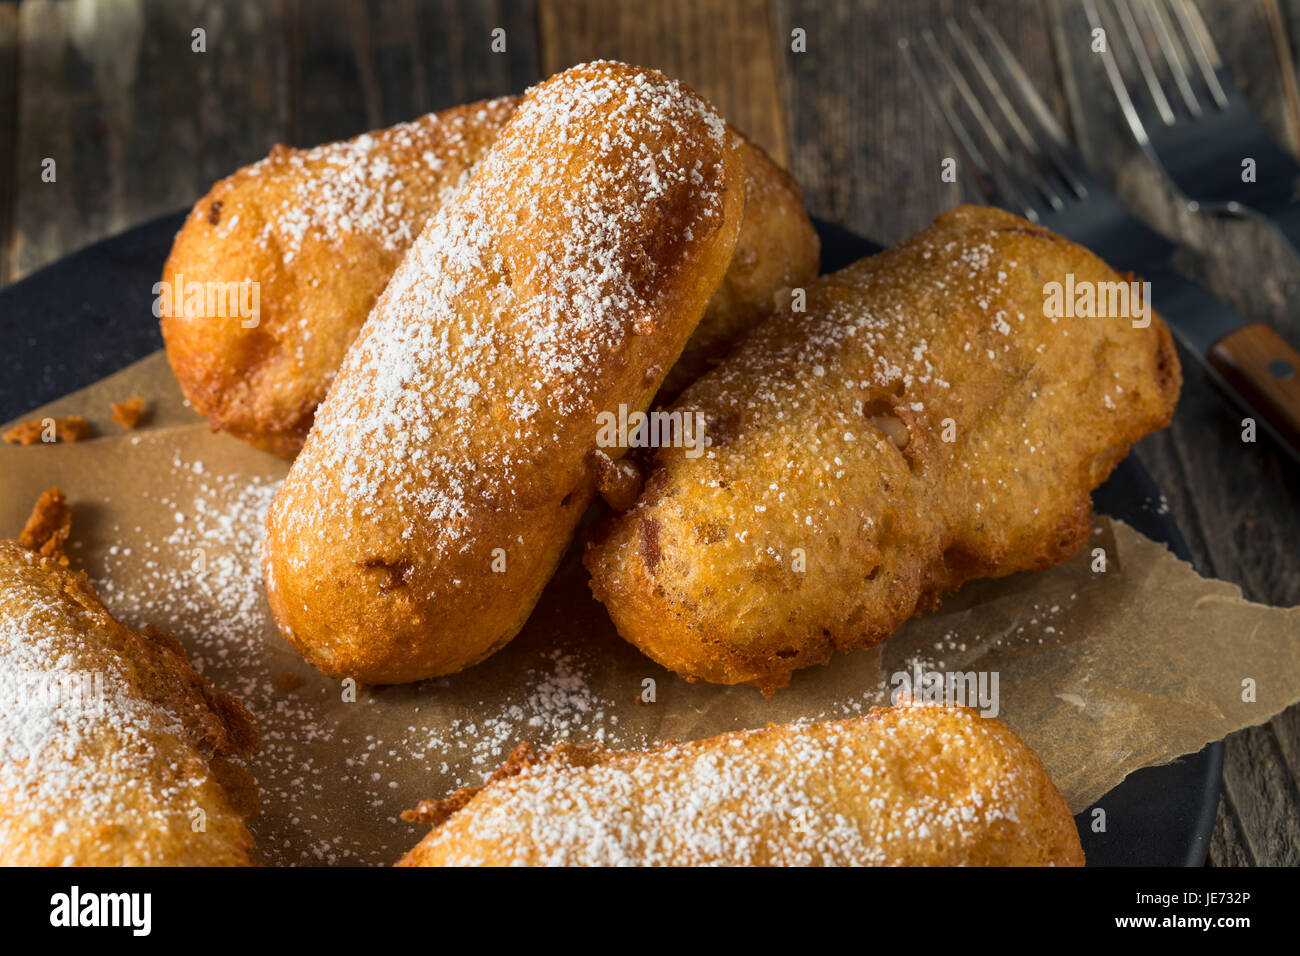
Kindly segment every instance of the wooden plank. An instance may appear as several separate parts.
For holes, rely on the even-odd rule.
[[[1280,715],[1271,724],[1277,734],[1278,744],[1293,779],[1300,781],[1300,707],[1292,707]],[[1296,812],[1300,816],[1300,807]]]
[[[784,92],[791,130],[791,168],[804,187],[810,210],[817,216],[843,224],[885,244],[892,243],[925,227],[936,214],[961,202],[978,199],[962,181],[950,185],[939,178],[942,160],[960,156],[946,129],[931,114],[898,49],[898,38],[918,39],[925,28],[942,29],[945,18],[962,9],[945,0],[918,0],[904,4],[883,0],[869,0],[812,7],[790,0],[774,0],[774,26],[784,64]],[[983,10],[1013,48],[1051,106],[1063,117],[1065,104],[1058,92],[1044,6],[1028,0],[983,5]],[[808,48],[804,54],[790,51],[791,30],[806,30]]]
[[[364,87],[375,84],[367,33],[358,36],[351,23],[356,0],[297,0],[291,4],[292,57],[291,65],[292,107],[291,144],[304,147],[350,137],[382,125],[376,92],[367,97]]]
[[[780,162],[788,163],[788,149],[771,21],[766,0],[669,0],[653,4],[612,3],[607,0],[540,0],[539,13],[543,67],[548,75],[580,62],[603,58],[616,59],[658,69],[690,85],[711,101],[728,120],[748,134]]]
[[[12,261],[15,278],[112,229],[120,184],[120,157],[108,142],[110,127],[105,100],[99,95],[91,61],[77,46],[95,46],[84,32],[73,38],[72,5],[36,0],[19,6],[19,34],[22,51],[18,96],[18,145],[14,170],[15,193]],[[138,27],[119,26],[109,40],[125,62],[135,62],[130,47],[138,37]],[[41,182],[42,162],[54,160],[55,182]]]
[[[15,278],[84,244],[164,212],[188,205],[217,177],[262,154],[283,131],[282,87],[275,77],[280,58],[277,4],[230,7],[217,0],[142,0],[97,6],[34,0],[19,7],[20,63],[12,264]],[[56,160],[57,181],[43,184],[39,173],[46,157]],[[193,52],[191,30],[206,29],[206,53]]]
[[[428,109],[441,109],[474,100],[521,92],[542,79],[537,10],[534,0],[488,0],[473,4],[458,3],[453,0],[438,0],[417,5],[417,32],[420,38],[419,67],[424,77],[424,96]],[[492,47],[493,30],[504,30],[505,52],[495,52]]]
[[[1295,779],[1289,772],[1273,728],[1265,726],[1246,729],[1230,738],[1229,752],[1235,759],[1224,759],[1224,800],[1234,809],[1241,824],[1242,836],[1251,856],[1258,864],[1274,866],[1300,866],[1300,813],[1295,812],[1300,803],[1300,792]]]
[[[411,119],[427,111],[422,102],[423,90],[416,73],[416,62],[418,55],[418,32],[416,28],[419,4],[413,0],[371,0],[365,6],[365,16],[357,16],[358,6],[352,5],[349,9],[359,37],[363,37],[371,64],[365,73],[364,93],[367,115],[377,116],[379,126],[386,126]]]
[[[290,45],[293,111],[292,138],[296,145],[309,145],[349,137],[365,131],[407,120],[426,112],[523,89],[539,79],[534,7],[526,0],[500,0],[478,4],[464,4],[443,0],[424,3],[408,0],[299,0],[293,4]],[[506,30],[506,51],[498,54],[491,49],[492,29]]]
[[[4,171],[0,178],[0,287],[9,281],[10,269],[10,247],[13,215],[12,210],[14,198],[14,175],[17,159],[17,87],[19,56],[18,12],[16,3],[0,1],[0,170]]]
[[[1208,859],[1210,865],[1224,867],[1257,865],[1247,847],[1245,837],[1234,809],[1227,801],[1221,798],[1216,814],[1215,826],[1211,838]]]
[[[144,5],[142,41],[131,96],[129,133],[123,138],[124,192],[132,221],[191,204],[217,180],[239,167],[264,157],[272,145],[286,136],[289,113],[284,62],[284,13],[279,3],[232,5],[216,0],[150,0]],[[194,52],[192,33],[196,28],[205,30],[206,53]]]

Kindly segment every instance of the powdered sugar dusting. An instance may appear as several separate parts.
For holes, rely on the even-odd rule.
[[[63,830],[106,819],[143,834],[176,829],[195,789],[211,784],[203,762],[159,754],[159,739],[185,733],[180,716],[146,697],[139,689],[138,661],[124,660],[116,650],[121,641],[78,598],[59,589],[36,555],[11,542],[0,542],[0,709],[0,790],[10,811],[0,815],[0,857],[42,852],[26,844],[33,821],[61,819]],[[162,864],[159,842],[143,839],[129,851],[136,862]]]
[[[728,142],[725,126],[713,110],[675,82],[640,73],[631,80],[611,67],[598,64],[534,89],[467,187],[432,219],[397,271],[344,363],[336,386],[320,410],[299,467],[331,475],[342,493],[320,496],[310,482],[287,481],[278,512],[301,515],[310,530],[372,515],[381,504],[386,518],[429,529],[429,551],[460,548],[475,503],[493,499],[509,511],[515,487],[527,487],[529,469],[562,446],[570,431],[587,427],[594,416],[591,367],[605,367],[656,320],[656,304],[642,291],[644,262],[628,253],[660,204],[692,192],[697,233],[720,214],[719,173],[683,159],[695,138],[672,133],[703,121],[718,151]],[[503,247],[521,222],[536,229],[528,252]],[[486,443],[484,420],[514,425],[497,444]],[[527,262],[527,271],[513,275],[510,265]],[[585,127],[605,130],[590,140]]]
[[[268,157],[241,173],[258,178],[274,175],[289,188],[272,207],[254,211],[245,207],[240,193],[223,197],[217,235],[227,238],[246,220],[262,222],[256,241],[266,249],[277,249],[284,264],[292,264],[308,240],[330,244],[354,235],[367,235],[387,251],[398,252],[407,249],[426,220],[431,201],[449,179],[454,189],[468,179],[490,137],[483,133],[503,125],[518,103],[516,96],[485,101],[474,110],[460,109],[431,114],[397,126],[305,150],[277,147]],[[257,200],[276,193],[263,189],[254,194]],[[209,215],[208,207],[197,209],[195,215]]]
[[[1002,745],[994,729],[967,712],[914,721],[906,709],[902,715],[818,726],[781,727],[730,734],[716,741],[670,746],[654,752],[609,755],[592,767],[564,759],[532,764],[515,777],[491,787],[463,812],[469,823],[459,826],[457,817],[431,836],[431,846],[446,845],[451,866],[483,863],[476,840],[491,845],[491,860],[534,865],[731,865],[888,864],[977,842],[980,833],[1004,820],[1015,825],[1036,799],[1030,768],[1007,759],[991,773],[987,764],[968,776],[948,776],[956,765]],[[926,750],[942,757],[925,766],[910,759]]]
[[[545,746],[569,742],[608,741],[621,747],[647,742],[641,733],[621,733],[617,703],[593,689],[590,665],[577,649],[545,647],[515,658],[507,691],[500,695],[464,698],[464,679],[446,678],[407,688],[359,689],[352,703],[343,703],[344,688],[314,672],[277,636],[265,599],[258,562],[265,512],[279,484],[274,478],[220,472],[200,460],[176,454],[161,465],[168,477],[162,495],[145,492],[133,501],[132,512],[166,531],[151,536],[138,524],[110,524],[96,584],[113,613],[135,626],[154,620],[179,633],[195,666],[221,688],[239,695],[260,727],[261,749],[249,762],[261,791],[262,813],[250,821],[262,861],[275,864],[390,864],[400,851],[375,846],[409,839],[410,829],[398,815],[431,792],[481,783],[521,739]],[[336,800],[341,792],[351,793],[365,836],[339,823]],[[86,557],[84,544],[74,552],[74,564]]]

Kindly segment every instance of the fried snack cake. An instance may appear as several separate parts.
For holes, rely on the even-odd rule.
[[[256,802],[251,778],[227,758],[252,752],[258,735],[251,719],[237,699],[216,690],[191,668],[176,637],[151,627],[138,632],[111,617],[82,573],[69,572],[60,546],[68,527],[62,494],[47,491],[20,542],[0,540],[0,783],[0,865],[250,865],[253,841],[244,823]]]
[[[1003,724],[964,707],[914,704],[873,710],[866,717],[822,723],[774,725],[641,752],[617,752],[598,746],[563,746],[535,758],[524,746],[481,789],[460,791],[446,801],[426,803],[403,818],[436,825],[397,865],[401,866],[532,865],[917,866],[1082,866],[1085,859],[1069,809],[1036,755]]]
[[[194,206],[178,234],[163,272],[161,289],[169,294],[158,306],[168,360],[187,399],[214,427],[284,458],[296,453],[349,345],[424,223],[462,183],[517,107],[516,97],[471,103],[348,140],[305,150],[277,145],[267,158],[221,180]]]
[[[283,634],[324,674],[375,684],[406,682],[459,671],[502,647],[520,630],[594,495],[597,419],[604,409],[644,410],[691,334],[732,259],[745,198],[737,145],[714,110],[692,91],[656,72],[608,61],[567,69],[531,91],[467,186],[439,211],[409,252],[358,337],[268,515],[263,561],[270,605]]]
[[[296,455],[347,349],[403,256],[430,217],[462,186],[519,104],[520,97],[507,97],[454,108],[349,140],[303,151],[278,145],[266,159],[219,182],[194,207],[178,235],[163,273],[172,298],[161,322],[168,358],[187,399],[213,426],[284,458]],[[746,178],[746,208],[733,261],[693,339],[666,384],[666,397],[674,395],[724,354],[733,339],[769,312],[775,296],[816,276],[819,245],[796,182],[756,145],[736,132]],[[225,293],[252,309],[251,281],[257,284],[257,318],[245,317]]]
[[[631,509],[592,529],[585,558],[594,594],[607,608],[621,636],[688,680],[754,684],[768,693],[787,684],[794,671],[882,641],[913,615],[968,580],[1050,567],[1076,552],[1089,533],[1090,495],[1140,437],[1169,423],[1182,381],[1167,327],[1151,312],[1147,319],[1046,317],[1047,286],[1072,274],[1076,285],[1127,281],[1087,250],[1009,213],[963,206],[940,217],[931,228],[876,256],[820,279],[807,289],[806,313],[783,309],[757,327],[726,361],[687,390],[672,410],[702,415],[709,448],[696,458],[675,447],[657,449],[642,495]]]

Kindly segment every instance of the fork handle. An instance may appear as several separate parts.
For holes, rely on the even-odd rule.
[[[1214,344],[1206,357],[1210,364],[1257,414],[1264,419],[1292,449],[1300,448],[1300,354],[1265,323],[1252,323],[1233,331]]]

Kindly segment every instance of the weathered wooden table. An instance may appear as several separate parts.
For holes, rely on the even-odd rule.
[[[860,0],[801,4],[788,0],[486,0],[25,0],[0,0],[0,284],[11,281],[95,239],[192,203],[217,178],[264,155],[276,141],[305,146],[339,138],[473,99],[519,90],[574,62],[606,56],[657,67],[692,84],[792,170],[803,184],[810,212],[887,244],[909,234],[955,203],[979,198],[940,180],[940,160],[955,152],[923,104],[897,53],[895,38],[936,24],[963,5],[932,0]],[[1077,0],[986,0],[983,11],[1005,36],[1094,169],[1152,224],[1189,244],[1186,272],[1204,279],[1248,320],[1268,320],[1294,344],[1300,344],[1300,315],[1287,306],[1300,290],[1300,262],[1263,227],[1191,215],[1145,164],[1117,118]],[[1173,427],[1142,442],[1138,452],[1164,491],[1202,572],[1238,583],[1254,601],[1300,605],[1300,473],[1266,443],[1242,444],[1238,417],[1214,395],[1197,366],[1185,362],[1187,383]],[[1297,706],[1270,723],[1230,737],[1211,859],[1217,865],[1300,864],[1300,711]],[[1300,39],[1300,0],[1200,0],[1199,6],[1224,58],[1267,127],[1294,152],[1300,145],[1300,109],[1294,58]],[[57,160],[57,182],[41,181],[45,158]],[[806,51],[791,50],[794,30],[804,30]],[[194,30],[203,29],[206,52],[194,52]]]

